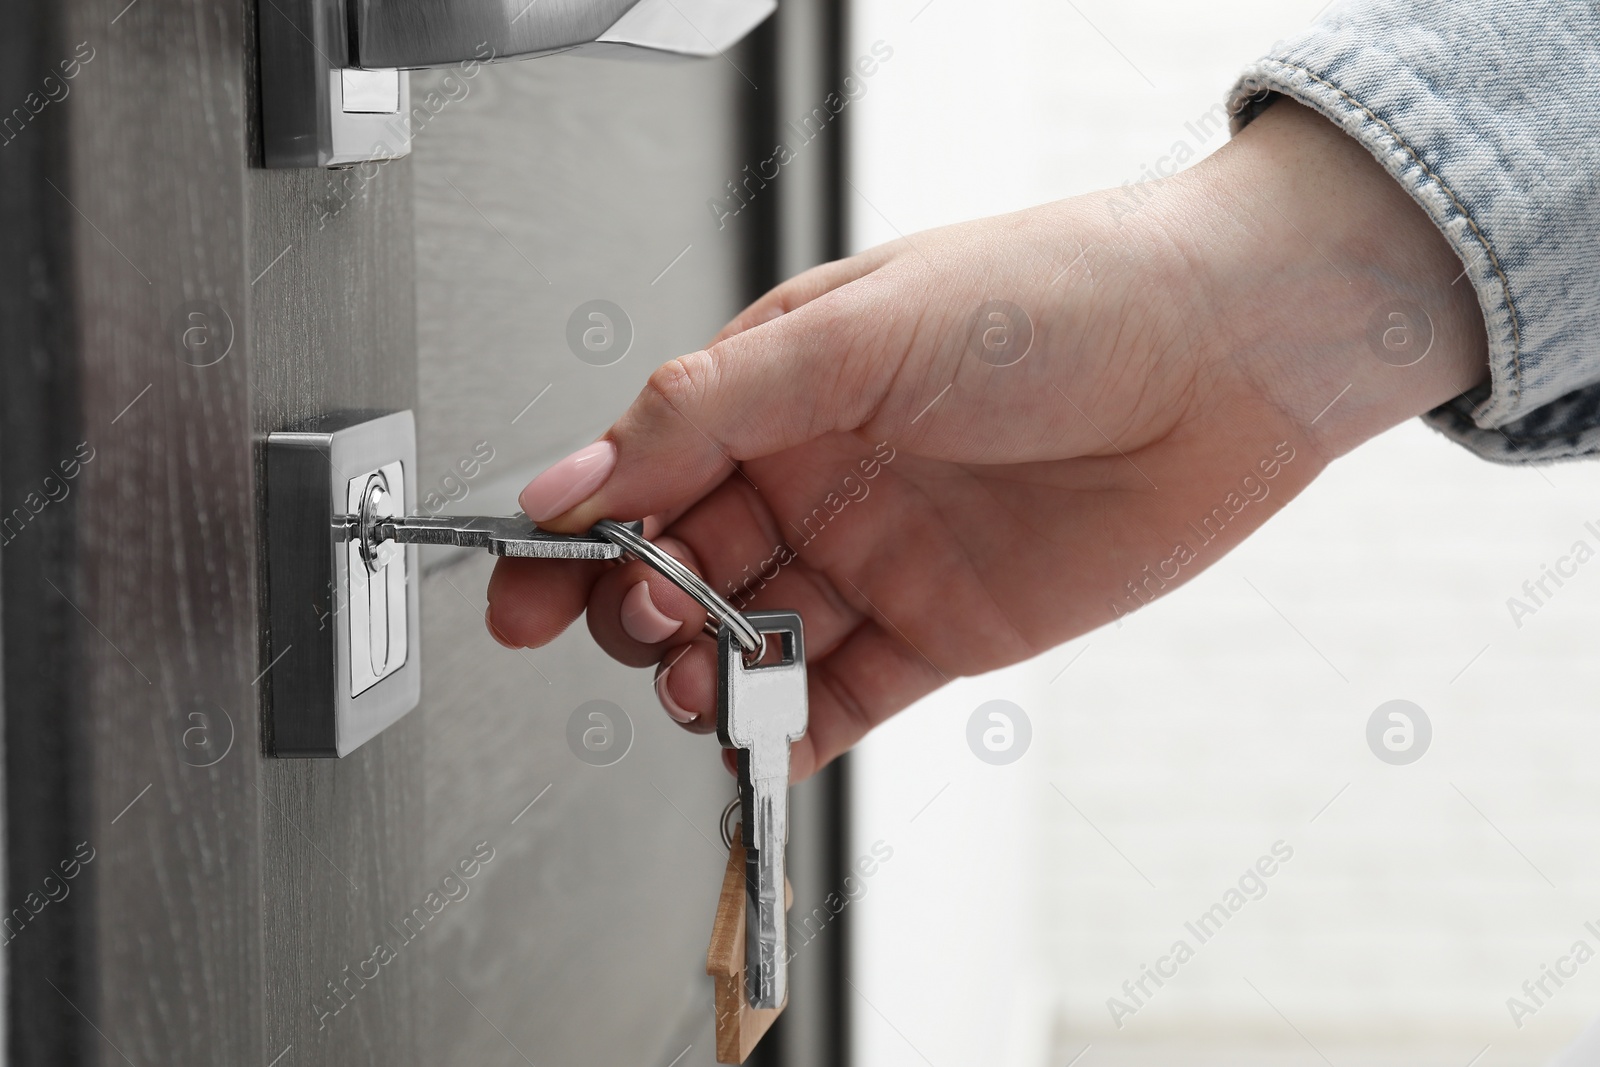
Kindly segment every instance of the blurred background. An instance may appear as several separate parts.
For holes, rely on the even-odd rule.
[[[1537,613],[1515,622],[1506,603],[1579,541],[1600,544],[1584,524],[1600,518],[1600,468],[1494,468],[1414,422],[1401,426],[1341,461],[1250,541],[1193,582],[1125,620],[1015,668],[950,685],[876,731],[852,758],[854,850],[883,841],[894,849],[853,906],[853,1040],[858,1064],[885,1065],[1430,1064],[1537,1064],[1564,1047],[1600,1008],[1600,966],[1582,967],[1518,1025],[1507,1003],[1581,939],[1600,947],[1584,922],[1600,920],[1600,806],[1594,792],[1597,579],[1581,567]],[[1211,2],[854,0],[850,54],[885,41],[894,53],[850,111],[851,241],[856,250],[937,225],[1133,182],[1163,155],[1211,152],[1227,138],[1207,123],[1241,68],[1320,13],[1319,0]],[[1031,724],[1031,739],[1013,763],[986,764],[968,744],[968,720],[991,700],[1012,701]],[[1368,743],[1368,719],[1392,699],[1413,703],[1412,763],[1386,763]],[[1292,852],[1203,943],[1189,928],[1275,846]],[[1162,985],[1141,976],[1182,939],[1195,951]]]

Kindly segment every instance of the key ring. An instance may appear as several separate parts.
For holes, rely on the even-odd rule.
[[[724,809],[720,820],[719,820],[721,836],[725,846],[731,851],[733,846],[733,840],[734,830],[741,824],[735,823],[730,828],[729,819],[739,812],[741,802],[739,797],[735,796]]]
[[[747,655],[755,655],[763,651],[765,644],[757,630],[735,609],[722,598],[701,578],[673,557],[628,527],[612,520],[601,520],[594,525],[593,531],[627,551],[674,583],[698,603],[712,616],[729,629]]]

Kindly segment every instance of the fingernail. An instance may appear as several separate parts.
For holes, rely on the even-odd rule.
[[[569,510],[598,490],[615,468],[617,457],[616,445],[607,440],[602,440],[572,454],[552,466],[531,481],[520,493],[519,502],[524,512],[535,522],[551,519]]]
[[[515,650],[520,647],[503,637],[494,624],[491,617],[492,607],[486,607],[484,616],[484,620],[486,627],[496,641],[504,647]]]
[[[650,595],[648,581],[641,580],[629,590],[623,599],[620,609],[620,619],[624,631],[635,640],[643,644],[656,644],[676,634],[680,627],[680,622],[661,612],[654,603]]]
[[[686,724],[693,721],[697,717],[694,713],[687,711],[677,704],[671,695],[666,683],[670,672],[670,668],[658,675],[655,681],[655,686],[658,698],[669,715],[677,722]]]

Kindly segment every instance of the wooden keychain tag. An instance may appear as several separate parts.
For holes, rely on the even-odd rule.
[[[732,841],[707,953],[707,974],[713,978],[717,1062],[723,1064],[743,1064],[783,1009],[757,1009],[750,1007],[746,995],[745,964],[746,909],[745,856],[740,827],[736,826],[731,836]],[[785,907],[792,907],[792,886],[785,880]]]

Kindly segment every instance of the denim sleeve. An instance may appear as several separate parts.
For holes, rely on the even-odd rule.
[[[1483,0],[1359,0],[1339,7],[1247,69],[1230,94],[1228,107],[1236,133],[1281,93],[1320,112],[1362,143],[1426,210],[1459,255],[1485,315],[1492,383],[1427,413],[1431,424],[1486,459],[1512,463],[1600,454],[1600,140],[1600,6],[1590,0],[1541,0],[1538,4]]]

